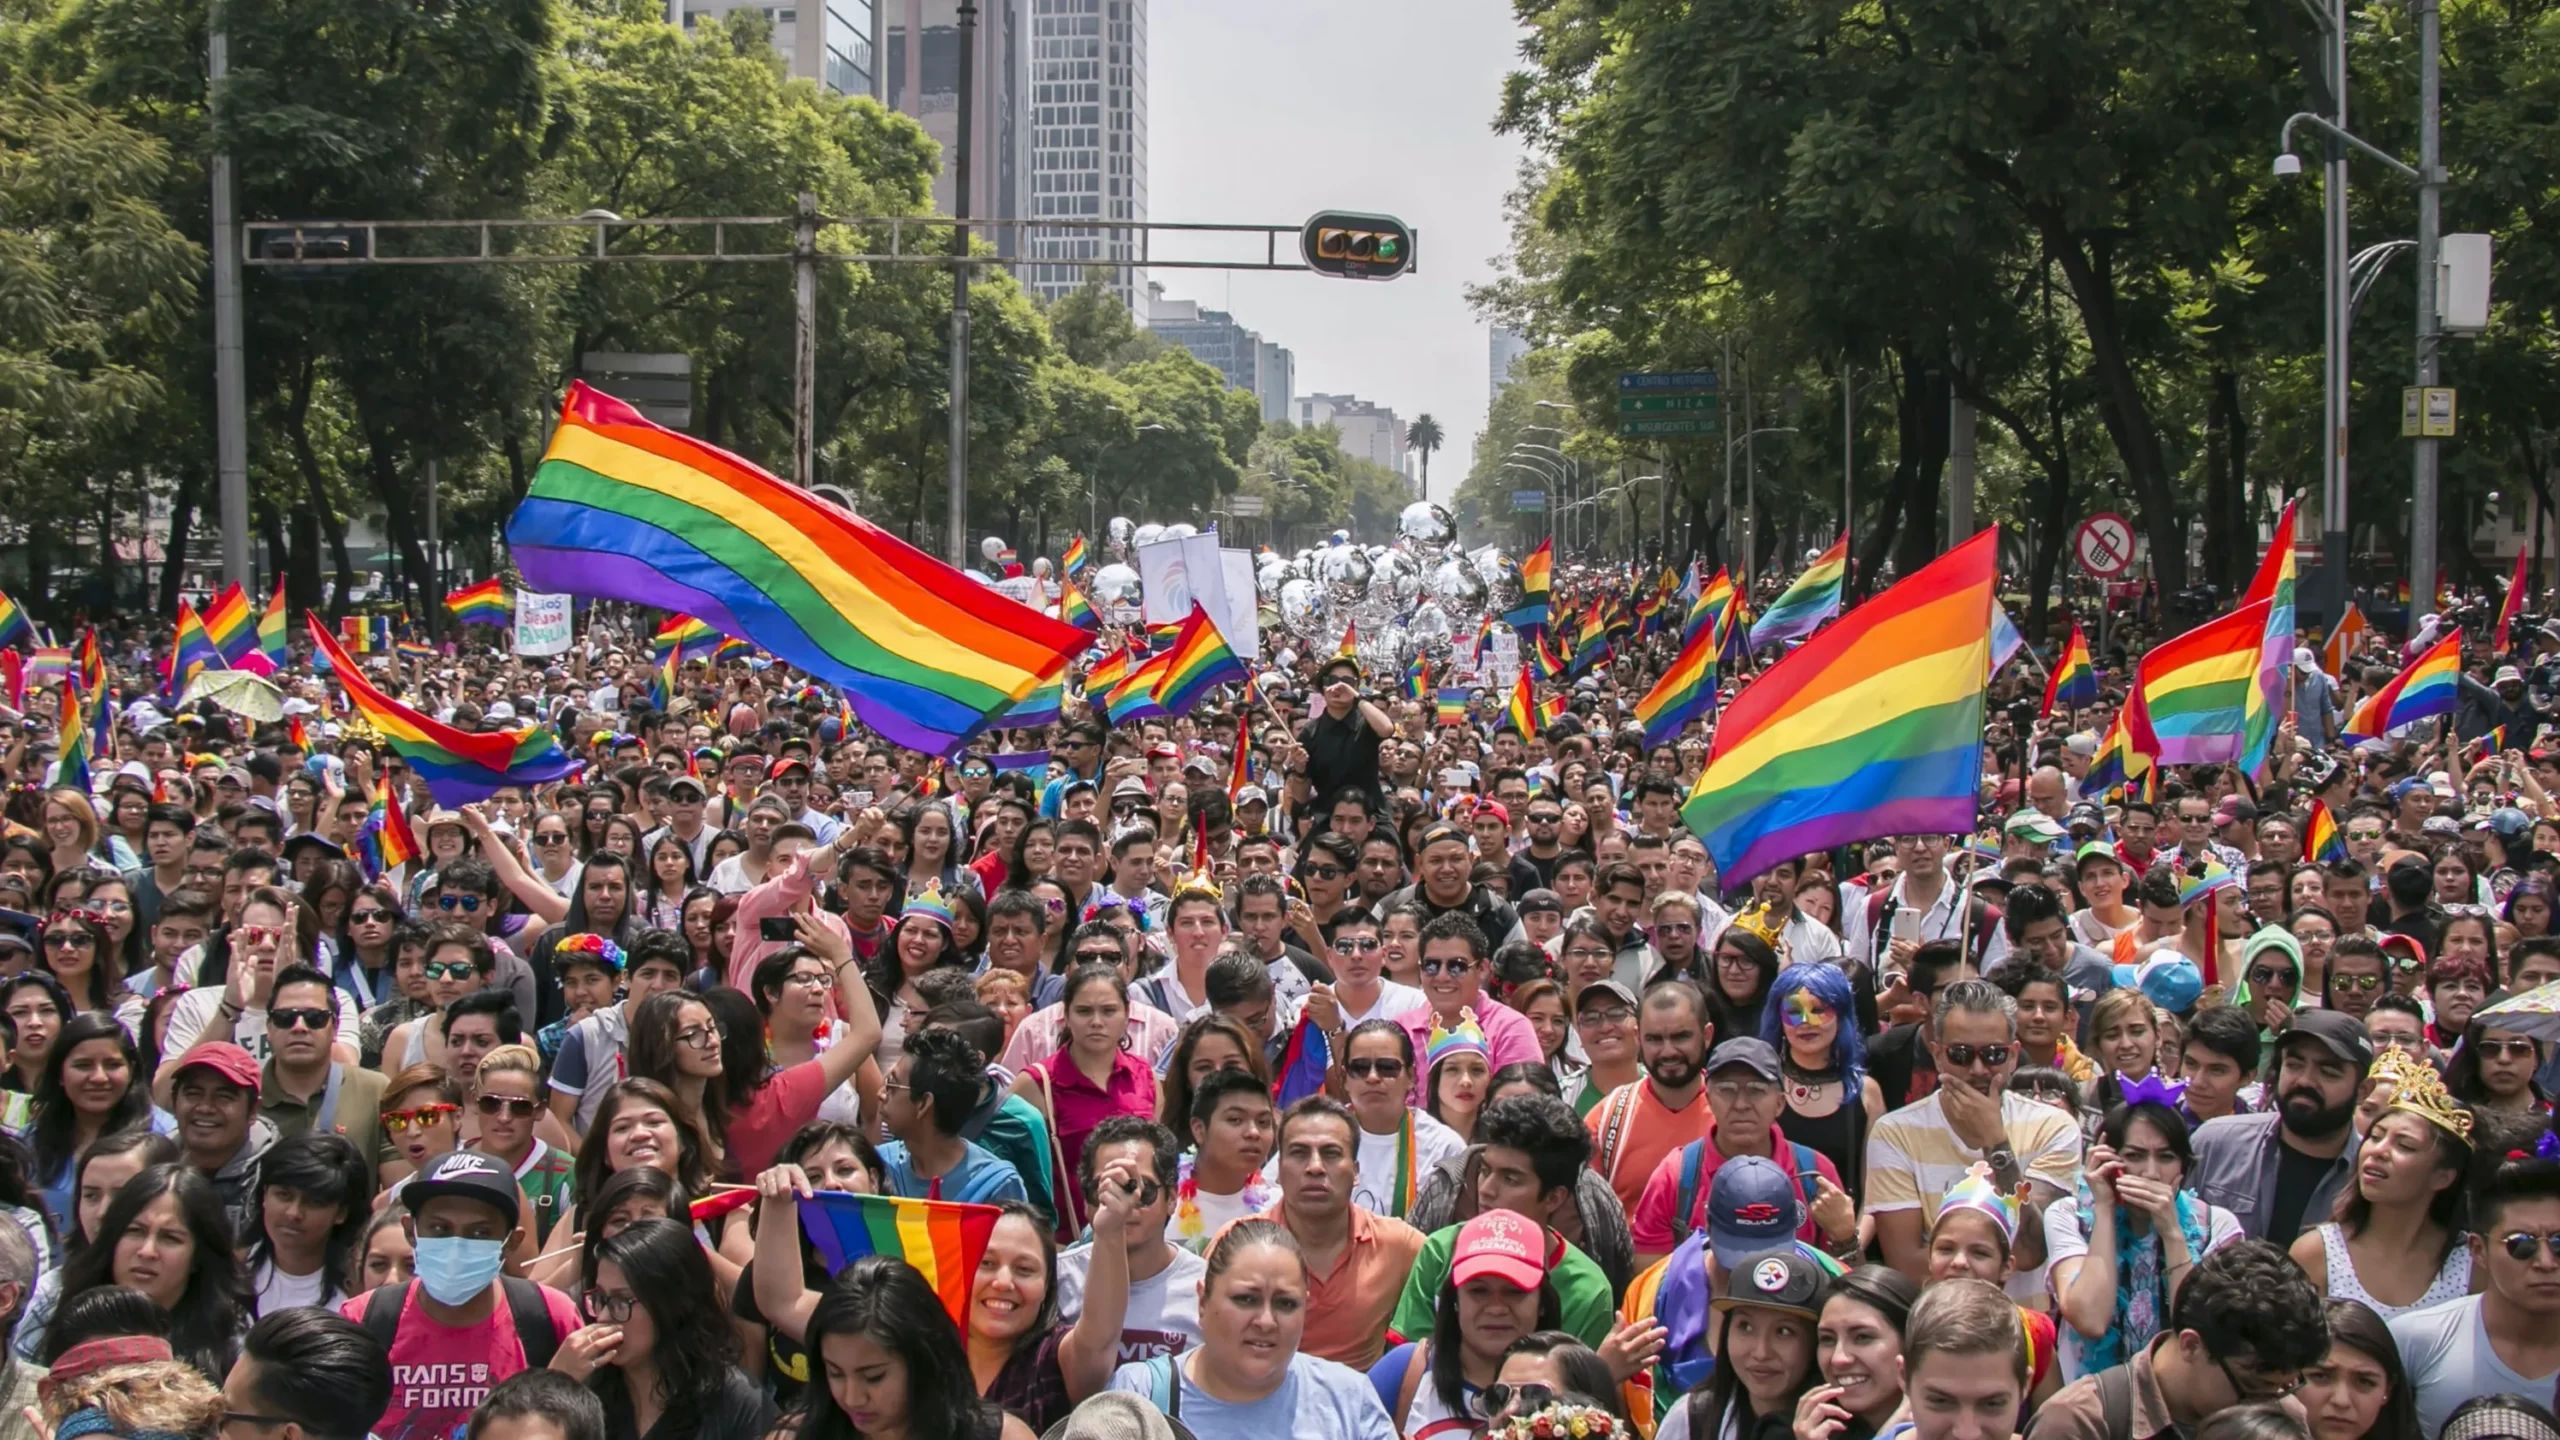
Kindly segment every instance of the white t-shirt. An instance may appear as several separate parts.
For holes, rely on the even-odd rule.
[[[2387,1322],[2415,1390],[2422,1434],[2435,1437],[2450,1414],[2467,1398],[2511,1392],[2538,1399],[2550,1396],[2560,1371],[2535,1377],[2519,1374],[2498,1357],[2483,1322],[2483,1297],[2474,1295],[2399,1316]]]
[[[1199,1284],[1206,1271],[1206,1258],[1174,1245],[1172,1261],[1154,1276],[1132,1284],[1120,1339],[1118,1358],[1121,1364],[1140,1362],[1157,1355],[1179,1354],[1200,1344]],[[1081,1314],[1082,1298],[1094,1244],[1088,1241],[1060,1252],[1057,1261],[1059,1295],[1058,1320],[1071,1323]]]
[[[305,1276],[293,1276],[282,1271],[270,1261],[259,1262],[252,1277],[257,1296],[259,1315],[270,1315],[287,1308],[311,1306],[333,1306],[345,1297],[329,1284],[325,1270]]]
[[[171,1057],[182,1055],[197,1043],[220,1005],[225,990],[220,986],[202,986],[184,992],[171,1006],[162,1054]],[[273,1052],[266,1031],[265,1009],[244,1009],[233,1022],[233,1040],[263,1066]],[[340,1036],[352,1041],[358,1029],[358,1016],[349,992],[333,986],[330,991]]]
[[[1397,1154],[1401,1141],[1401,1132],[1373,1136],[1364,1130],[1360,1135],[1352,1204],[1380,1216],[1395,1215],[1393,1191],[1397,1178]],[[1411,1111],[1414,1132],[1411,1177],[1416,1193],[1440,1163],[1465,1151],[1467,1140],[1426,1112]]]
[[[1378,998],[1362,1012],[1354,1014],[1345,1006],[1342,1021],[1346,1034],[1351,1028],[1374,1019],[1392,1020],[1426,1003],[1427,997],[1419,989],[1381,978]]]

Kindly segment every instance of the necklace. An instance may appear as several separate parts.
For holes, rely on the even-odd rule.
[[[1786,1097],[1791,1106],[1811,1105],[1819,1099],[1826,1088],[1839,1080],[1837,1068],[1811,1072],[1798,1066],[1790,1058],[1781,1062],[1786,1082]]]

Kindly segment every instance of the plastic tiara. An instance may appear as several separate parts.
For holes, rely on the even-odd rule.
[[[1753,935],[1774,948],[1778,943],[1784,926],[1772,920],[1767,906],[1755,903],[1732,917],[1731,926]]]
[[[1938,1212],[1939,1220],[1957,1209],[1971,1209],[1989,1216],[2000,1230],[2005,1244],[2014,1244],[2019,1220],[2019,1200],[2014,1196],[2001,1193],[1992,1180],[1987,1166],[1978,1163],[1969,1169],[1966,1175],[1945,1193]]]
[[[1223,893],[1206,870],[1186,874],[1180,879],[1168,901],[1168,906],[1189,897],[1205,897],[1216,903],[1223,904]]]
[[[2115,1075],[2122,1104],[2154,1103],[2175,1110],[2182,1101],[2188,1085],[2183,1081],[2166,1081],[2155,1071],[2138,1080],[2130,1080],[2119,1072]]]
[[[908,900],[901,913],[901,919],[919,915],[936,921],[948,931],[954,926],[954,910],[937,887],[928,887]]]
[[[1426,1072],[1450,1054],[1472,1052],[1489,1061],[1489,1047],[1473,1010],[1469,1008],[1461,1011],[1459,1023],[1454,1030],[1443,1028],[1435,1017],[1426,1048]]]
[[[2472,1141],[2474,1117],[2455,1102],[2434,1068],[2397,1046],[2390,1046],[2377,1057],[2370,1072],[2377,1084],[2386,1080],[2394,1086],[2394,1095],[2385,1112],[2406,1112],[2417,1116],[2467,1144]]]

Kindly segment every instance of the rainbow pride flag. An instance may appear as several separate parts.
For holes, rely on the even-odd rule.
[[[1429,698],[1433,690],[1428,659],[1418,652],[1405,668],[1403,683],[1405,698],[1419,701]]]
[[[1165,662],[1154,691],[1154,703],[1169,715],[1183,715],[1195,708],[1211,689],[1220,684],[1241,684],[1247,677],[1246,669],[1203,608],[1195,601],[1177,636],[1165,654]]]
[[[1717,698],[1717,671],[1715,650],[1711,636],[1704,633],[1691,637],[1654,686],[1636,703],[1635,716],[1644,729],[1646,745],[1651,746],[1672,742],[1689,722],[1714,710]]]
[[[236,582],[225,587],[201,613],[204,629],[219,653],[225,666],[234,666],[256,646],[256,621],[242,587]]]
[[[1444,687],[1437,691],[1434,700],[1435,723],[1444,726],[1456,726],[1466,724],[1467,708],[1472,691],[1465,687]]]
[[[1754,678],[1724,710],[1707,764],[1683,807],[1684,820],[1703,840],[1727,884],[1745,880],[1790,857],[1876,837],[1916,833],[1967,834],[1974,826],[1980,770],[1990,625],[1997,574],[1997,531],[1985,530],[1855,609]]]
[[[1347,623],[1334,659],[1357,659],[1357,644],[1356,621]]]
[[[1303,1015],[1291,1032],[1287,1045],[1273,1076],[1273,1104],[1283,1110],[1309,1095],[1321,1092],[1330,1062],[1330,1047],[1325,1035],[1310,1016]]]
[[[1503,615],[1503,621],[1525,637],[1545,631],[1549,621],[1549,605],[1552,581],[1552,538],[1545,540],[1520,563],[1521,599]]]
[[[90,766],[92,740],[86,723],[77,684],[65,684],[59,698],[57,738],[58,762],[54,785],[87,793],[92,789]]]
[[[37,645],[26,658],[23,673],[24,684],[38,688],[69,683],[74,675],[74,662],[70,647],[47,645]],[[209,651],[209,641],[201,641],[202,645]],[[200,622],[197,628],[200,636]]]
[[[1088,632],[1098,632],[1101,628],[1101,618],[1081,589],[1076,586],[1072,579],[1064,579],[1062,583],[1059,604],[1059,619]]]
[[[856,1260],[874,1253],[900,1259],[916,1269],[942,1301],[955,1324],[965,1327],[972,1283],[1001,1210],[994,1206],[822,1191],[799,1201],[800,1226],[831,1277],[839,1274]]]
[[[257,650],[271,668],[281,668],[288,659],[288,636],[289,616],[283,580],[279,578],[268,605],[262,613],[257,624]]]
[[[2080,784],[2083,795],[2100,795],[2126,788],[2156,771],[2151,758],[2158,748],[2157,736],[2152,733],[2143,705],[2141,675],[2138,667],[2133,684],[2100,744],[2089,771]]]
[[[1047,680],[1000,716],[993,729],[1030,729],[1044,727],[1053,723],[1059,718],[1064,692],[1064,678]]]
[[[105,696],[108,690],[107,668],[94,626],[85,627],[75,652],[78,680],[84,693],[94,698]]]
[[[679,646],[669,646],[663,651],[658,665],[653,671],[648,694],[650,706],[662,714],[668,712],[679,691],[678,667],[681,650]]]
[[[1810,635],[1824,622],[1839,614],[1845,587],[1848,537],[1845,533],[1823,552],[1769,607],[1751,626],[1748,648],[1754,652]]]
[[[2351,741],[2382,737],[2425,719],[2452,713],[2459,703],[2461,668],[2461,637],[2457,630],[2430,646],[2391,681],[2360,704],[2344,725],[2342,737]]]
[[[173,693],[183,693],[186,686],[200,671],[226,667],[201,618],[190,604],[182,600],[179,609],[168,685]]]
[[[1044,775],[1051,761],[1051,752],[1046,749],[1002,752],[989,756],[991,767],[999,772]]]
[[[1124,643],[1121,647],[1108,653],[1089,667],[1083,679],[1083,691],[1088,695],[1105,695],[1122,681],[1134,664],[1134,656],[1130,643]]]
[[[1530,649],[1530,666],[1540,681],[1552,681],[1562,674],[1566,667],[1564,661],[1558,657],[1552,645],[1550,632],[1542,629],[1535,637]]]
[[[2025,637],[2005,608],[2005,604],[1995,600],[1991,629],[1992,639],[1990,673],[1995,677],[2025,646]]]
[[[482,582],[454,590],[444,597],[444,605],[461,623],[503,625],[512,624],[511,604],[501,579],[492,577]]]
[[[2520,546],[2514,570],[2496,622],[2493,638],[2493,651],[2499,654],[2508,654],[2510,631],[2513,620],[2521,613],[2524,599],[2529,587],[2531,558],[2531,546]]]
[[[1239,711],[1236,737],[1231,748],[1227,792],[1231,802],[1242,788],[1251,783],[1250,759],[1251,753],[1251,716],[1249,707]]]
[[[2318,864],[2348,859],[2350,854],[2340,826],[2324,801],[2315,798],[2312,802],[2303,831],[2303,854],[2305,859]]]
[[[677,652],[683,660],[707,659],[718,646],[723,638],[718,630],[698,618],[676,613],[662,623],[653,634],[651,643],[654,653]]]
[[[1525,666],[1517,675],[1505,708],[1505,722],[1520,735],[1524,742],[1535,738],[1539,731],[1541,718],[1534,696],[1528,672]]]
[[[2254,775],[2263,769],[2289,698],[2289,670],[2296,641],[2296,571],[2294,542],[2299,499],[2288,503],[2272,533],[2272,538],[2248,589],[2239,600],[2242,611],[2262,603],[2266,606],[2256,664],[2256,683],[2245,697],[2241,744],[2236,760],[2243,772]]]
[[[1109,724],[1117,725],[1165,714],[1155,698],[1157,687],[1174,652],[1167,650],[1153,655],[1128,670],[1105,697],[1104,708]]]
[[[863,723],[892,743],[940,755],[952,754],[1091,643],[1084,631],[1024,606],[839,508],[821,502],[737,456],[654,424],[620,401],[573,381],[550,446],[506,532],[512,556],[529,588],[660,605],[674,604],[848,694]]]
[[[2258,601],[2157,645],[2144,656],[2139,672],[2151,727],[2160,744],[2154,758],[2163,765],[2234,762],[2241,758],[2270,602]]]
[[[1684,621],[1683,635],[1684,641],[1703,631],[1713,634],[1720,646],[1735,596],[1735,587],[1728,570],[1720,568],[1701,588]]]
[[[1069,541],[1062,554],[1060,565],[1062,576],[1072,576],[1085,565],[1088,557],[1088,550],[1085,538],[1079,533]]]
[[[364,847],[374,877],[417,860],[423,851],[402,809],[394,786],[386,782],[380,786],[364,826]]]
[[[4,594],[0,594],[0,646],[7,646],[17,641],[34,639],[34,630],[31,620],[16,602]]]
[[[496,732],[467,732],[445,725],[402,704],[374,687],[315,617],[308,622],[311,636],[358,713],[380,734],[385,744],[409,763],[439,802],[451,806],[486,798],[502,786],[535,784],[560,778],[576,767],[546,726]]]
[[[2040,716],[2050,716],[2058,706],[2069,709],[2092,704],[2098,699],[2098,686],[2093,660],[2081,628],[2075,619],[2064,649],[2051,668]]]

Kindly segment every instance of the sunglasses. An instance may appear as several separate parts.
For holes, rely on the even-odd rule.
[[[1420,962],[1419,969],[1423,975],[1435,977],[1445,975],[1453,977],[1463,976],[1474,971],[1477,962],[1471,959],[1460,960],[1456,959],[1446,960],[1426,959]]]
[[[1976,1045],[1956,1043],[1942,1047],[1942,1059],[1947,1066],[1959,1069],[1971,1068],[1977,1061],[1986,1068],[1997,1068],[2009,1062],[2013,1053],[2013,1046],[2003,1043]]]
[[[413,1126],[422,1130],[438,1127],[459,1111],[459,1106],[447,1103],[435,1103],[408,1110],[385,1111],[379,1116],[384,1132],[394,1135],[403,1134]]]
[[[2270,966],[2252,968],[2248,973],[2248,980],[2253,986],[2267,987],[2290,986],[2296,983],[2297,978],[2291,970]]]
[[[1096,949],[1078,954],[1074,957],[1079,964],[1090,964],[1117,965],[1123,958],[1118,951],[1103,951]]]
[[[43,936],[46,947],[56,949],[83,950],[93,948],[96,938],[87,932],[49,932]]]
[[[390,924],[394,918],[391,912],[377,908],[351,911],[348,917],[351,924]]]
[[[430,962],[423,967],[424,977],[430,980],[445,979],[467,979],[478,973],[476,965],[469,961]]]
[[[1495,1382],[1482,1392],[1484,1410],[1489,1415],[1498,1417],[1510,1412],[1533,1414],[1553,1403],[1557,1395],[1555,1388],[1543,1382],[1529,1382],[1518,1384]]]
[[[503,1115],[519,1118],[529,1118],[538,1113],[539,1107],[536,1102],[530,1099],[489,1094],[484,1094],[476,1098],[477,1110],[484,1116],[496,1117]]]
[[[537,833],[533,838],[535,844],[545,846],[561,845],[568,843],[569,837],[563,833]]]
[[[483,897],[476,895],[459,895],[447,894],[438,896],[438,908],[449,913],[454,912],[475,913],[480,909]]]
[[[1303,868],[1301,873],[1308,878],[1328,881],[1343,878],[1347,873],[1342,867],[1331,865],[1310,865]]]
[[[2502,1058],[2531,1059],[2538,1053],[2535,1041],[2525,1038],[2512,1038],[2506,1039],[2484,1038],[2478,1042],[2477,1049],[2482,1057],[2491,1059]]]
[[[1377,951],[1382,947],[1382,943],[1376,936],[1364,936],[1360,937],[1345,937],[1337,940],[1334,948],[1339,952],[1368,953]]]
[[[1405,1072],[1405,1064],[1400,1058],[1352,1058],[1344,1062],[1345,1071],[1356,1079],[1395,1079]]]
[[[270,1030],[306,1030],[316,1032],[328,1029],[334,1018],[333,1011],[323,1008],[286,1007],[268,1010],[267,1025]]]
[[[2338,975],[2333,973],[2331,977],[2332,990],[2354,993],[2363,993],[2379,990],[2384,983],[2384,977],[2377,975]]]

